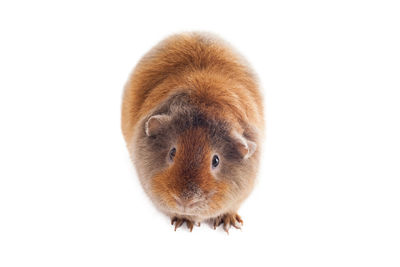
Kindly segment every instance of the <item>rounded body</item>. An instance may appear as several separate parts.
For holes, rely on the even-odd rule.
[[[162,41],[148,52],[137,65],[125,87],[122,108],[122,130],[129,151],[143,188],[157,208],[171,217],[196,222],[218,218],[227,214],[235,214],[240,205],[252,190],[258,169],[264,125],[262,99],[255,76],[245,61],[227,44],[215,36],[202,33],[185,33],[172,36]]]

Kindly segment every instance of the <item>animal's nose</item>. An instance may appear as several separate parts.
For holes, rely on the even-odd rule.
[[[182,198],[174,196],[176,202],[178,206],[180,206],[184,208],[191,208],[195,206],[202,201],[200,199],[192,198]]]

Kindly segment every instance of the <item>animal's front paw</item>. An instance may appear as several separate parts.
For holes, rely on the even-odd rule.
[[[211,223],[212,221],[215,230],[219,225],[221,225],[223,222],[223,228],[229,235],[229,228],[232,226],[238,229],[241,229],[242,224],[243,226],[243,221],[239,215],[235,213],[228,213],[219,216],[213,219],[212,219]]]
[[[184,218],[172,217],[171,220],[171,225],[174,225],[175,223],[175,227],[174,229],[176,232],[176,229],[180,227],[186,222],[186,224],[191,233],[193,229],[193,226],[196,224],[192,221]],[[197,226],[200,226],[200,223],[198,223]]]

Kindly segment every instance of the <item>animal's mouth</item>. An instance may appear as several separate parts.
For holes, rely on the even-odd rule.
[[[192,201],[184,202],[179,202],[177,201],[175,208],[176,212],[180,214],[191,215],[196,215],[200,214],[203,210],[205,210],[207,206],[208,206],[206,201],[204,200],[190,200]]]
[[[182,207],[178,209],[180,213],[187,214],[197,214],[202,210],[195,207]]]
[[[205,194],[203,192],[193,195],[183,194],[179,195],[173,193],[168,196],[168,201],[163,199],[159,199],[159,205],[169,213],[171,213],[182,216],[191,216],[193,217],[204,216],[210,213],[210,211],[212,204],[212,196],[217,192],[212,191]]]
[[[174,195],[173,194],[173,198],[175,201],[173,210],[174,209],[176,213],[184,215],[197,215],[202,214],[208,211],[211,198],[215,193],[214,191],[206,194],[199,194],[189,197],[185,197]]]

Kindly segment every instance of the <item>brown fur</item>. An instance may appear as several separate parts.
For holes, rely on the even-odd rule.
[[[172,36],[163,41],[146,54],[138,64],[125,87],[122,109],[122,131],[144,189],[159,209],[171,216],[177,216],[196,221],[217,217],[223,214],[236,212],[241,203],[252,190],[258,167],[261,137],[264,129],[262,100],[255,77],[244,61],[231,47],[214,36],[196,33],[189,33]],[[213,171],[209,165],[214,154],[218,154],[221,159],[220,169]],[[176,147],[176,155],[172,162],[168,162],[168,153],[172,146]],[[257,144],[257,149],[248,159],[242,157],[250,150],[251,144]],[[152,115],[165,114],[161,121],[149,121]],[[182,210],[178,207],[183,203],[189,205],[193,202],[194,207],[189,210]],[[153,135],[145,132],[145,127],[152,127],[158,131]],[[248,140],[248,145],[241,143]]]

